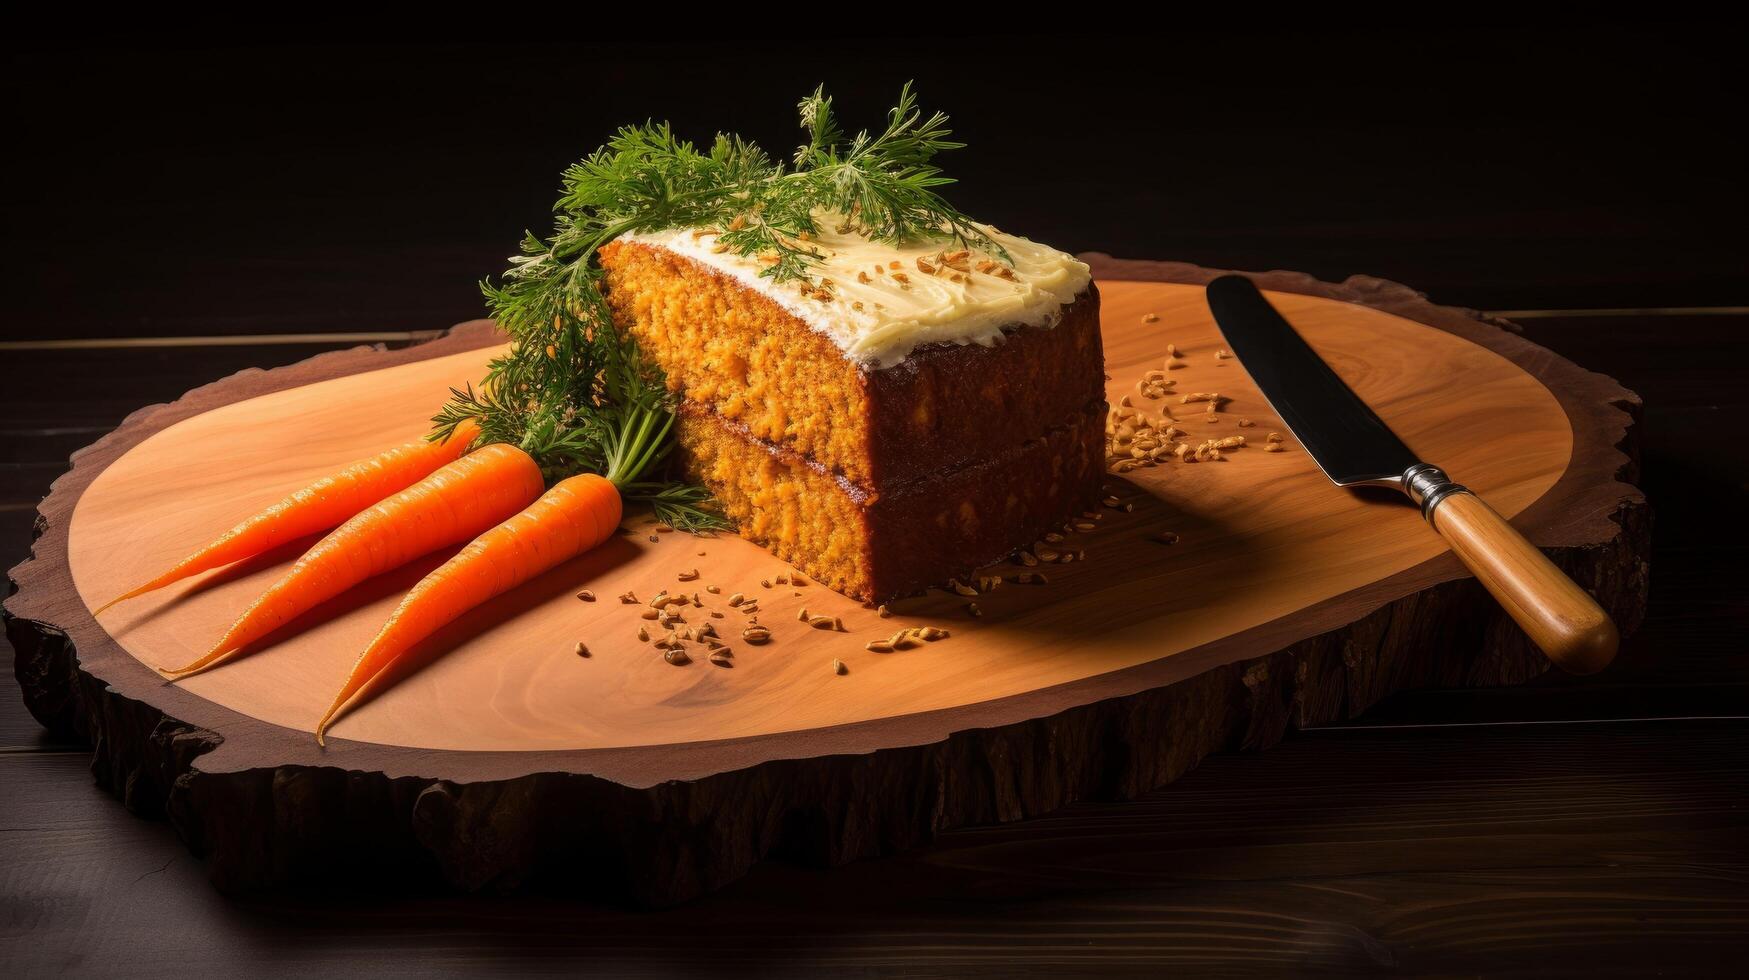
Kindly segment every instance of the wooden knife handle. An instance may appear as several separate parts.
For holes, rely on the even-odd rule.
[[[1440,497],[1427,519],[1450,545],[1454,553],[1553,662],[1572,674],[1589,674],[1602,670],[1615,658],[1620,636],[1608,614],[1585,592],[1483,500],[1465,489]]]

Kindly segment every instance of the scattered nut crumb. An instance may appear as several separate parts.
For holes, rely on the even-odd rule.
[[[589,590],[582,590],[575,595],[577,599],[587,602],[594,602],[596,598],[593,592]]]
[[[849,670],[843,661],[835,659],[832,662],[832,668],[834,673],[841,676],[848,674]]]
[[[580,657],[587,658],[591,656],[590,650],[583,641],[579,641],[575,644],[574,653]]]

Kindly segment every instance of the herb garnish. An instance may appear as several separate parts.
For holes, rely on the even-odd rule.
[[[481,426],[483,441],[520,444],[554,477],[592,470],[623,484],[627,499],[650,503],[659,519],[681,529],[702,530],[728,526],[702,487],[639,479],[665,457],[671,446],[672,404],[656,366],[642,360],[632,337],[614,328],[604,296],[597,250],[625,233],[684,227],[718,229],[718,245],[740,256],[760,255],[767,265],[760,273],[778,282],[806,279],[820,256],[810,243],[822,214],[873,240],[896,244],[916,238],[939,239],[1008,259],[1002,247],[933,189],[952,182],[932,162],[937,153],[958,148],[942,112],[924,116],[907,82],[882,131],[846,139],[822,87],[798,104],[806,137],[788,168],[742,137],[719,134],[706,152],[675,136],[667,123],[623,127],[606,145],[565,171],[555,233],[546,241],[530,233],[499,283],[481,283],[492,314],[513,341],[510,352],[493,360],[481,389],[456,390],[435,421],[439,438],[470,417]]]

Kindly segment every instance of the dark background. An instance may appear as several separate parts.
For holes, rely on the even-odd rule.
[[[197,42],[178,36],[94,36],[98,11],[70,41],[11,32],[0,90],[9,140],[0,167],[6,219],[0,269],[0,568],[26,557],[37,502],[68,459],[134,410],[239,370],[289,363],[358,340],[262,334],[427,332],[482,313],[476,280],[500,270],[525,228],[546,229],[560,171],[622,122],[665,117],[698,140],[731,128],[783,155],[796,140],[793,103],[823,80],[851,125],[874,125],[908,77],[972,145],[943,161],[965,183],[951,194],[967,212],[1060,247],[1241,269],[1297,268],[1331,280],[1361,272],[1413,284],[1443,303],[1512,312],[1528,338],[1641,393],[1641,484],[1656,511],[1648,617],[1613,667],[1589,679],[1553,674],[1514,689],[1410,692],[1346,724],[1292,735],[1269,753],[1215,755],[1182,780],[1137,801],[1077,804],[1035,821],[954,831],[920,851],[824,872],[770,862],[718,895],[663,913],[631,912],[557,894],[458,897],[421,880],[234,899],[218,895],[166,824],[135,818],[91,784],[89,747],[44,734],[17,696],[0,693],[0,974],[186,975],[191,961],[226,975],[576,971],[647,975],[1037,975],[1295,972],[1314,974],[1738,975],[1749,956],[1749,524],[1749,290],[1741,29],[1724,25],[1498,24],[1432,31],[1180,29],[1160,38],[874,38],[735,36],[660,46],[624,42],[687,16],[664,6],[633,27],[604,25],[582,7],[550,21],[507,7],[475,26],[478,36],[601,36],[613,44],[563,47]],[[869,22],[934,21],[935,9],[869,7]],[[758,9],[759,23],[811,19],[808,9]],[[212,346],[163,346],[188,334],[236,337]],[[81,348],[15,342],[109,338]]]
[[[784,156],[798,140],[793,104],[824,81],[850,126],[877,125],[903,80],[915,78],[926,105],[946,109],[970,147],[945,159],[962,210],[1061,248],[1229,267],[1301,269],[1329,279],[1360,272],[1408,282],[1446,303],[1493,309],[1743,304],[1749,256],[1739,35],[1702,26],[1568,26],[1384,32],[1177,31],[1158,38],[714,39],[708,42],[486,48],[448,45],[122,43],[117,39],[28,42],[8,59],[4,88],[12,147],[5,158],[4,338],[431,329],[479,314],[476,280],[499,271],[525,229],[546,230],[560,171],[623,122],[665,118],[697,140],[729,128]]]

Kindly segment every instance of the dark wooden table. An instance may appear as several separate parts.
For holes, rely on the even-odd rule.
[[[1584,975],[1729,974],[1749,966],[1749,457],[1749,356],[1742,143],[1714,92],[1727,39],[1684,41],[1641,29],[1601,37],[1527,36],[1522,44],[1326,35],[1318,56],[1283,66],[1307,104],[1368,108],[1294,115],[1269,77],[1217,91],[1239,43],[1199,36],[1085,52],[1069,73],[1104,92],[1090,125],[1119,128],[1156,182],[1023,167],[975,148],[1020,132],[1036,92],[983,101],[957,73],[919,56],[876,70],[882,44],[852,45],[844,82],[866,110],[893,79],[915,73],[976,137],[965,168],[970,209],[1059,245],[1231,267],[1374,273],[1426,288],[1441,303],[1514,310],[1528,337],[1644,396],[1642,483],[1656,511],[1649,618],[1612,669],[1588,679],[1551,675],[1518,689],[1405,694],[1340,727],[1297,733],[1267,753],[1218,755],[1179,782],[1136,802],[1080,805],[1024,824],[956,831],[925,850],[824,872],[770,864],[718,895],[658,914],[603,907],[552,895],[457,896],[416,881],[341,893],[221,898],[165,824],[135,818],[91,784],[88,747],[46,738],[9,685],[0,689],[0,974],[406,974],[588,970],[609,974],[1066,975],[1246,972]],[[747,91],[618,90],[583,101],[564,95],[599,77],[628,78],[640,54],[616,48],[572,55],[352,49],[137,52],[49,46],[9,60],[7,86],[39,150],[9,160],[5,341],[55,341],[0,348],[0,566],[25,556],[36,502],[75,451],[139,407],[240,369],[283,364],[368,337],[395,344],[478,313],[470,281],[493,269],[523,224],[538,224],[557,167],[611,123],[696,105],[699,121],[789,137],[738,107],[811,89],[812,72],[776,68]],[[571,124],[520,144],[482,122],[507,105]],[[1284,162],[1272,133],[1301,137],[1320,128],[1333,137]],[[1464,82],[1440,88],[1420,68],[1457,64]],[[1235,127],[1216,108],[1267,116],[1269,127]],[[1267,37],[1270,57],[1289,57],[1297,40]],[[1029,210],[992,187],[1053,203]],[[1165,105],[1171,127],[1134,125]],[[1596,152],[1595,135],[1634,136]],[[1675,148],[1677,129],[1710,146]]]

